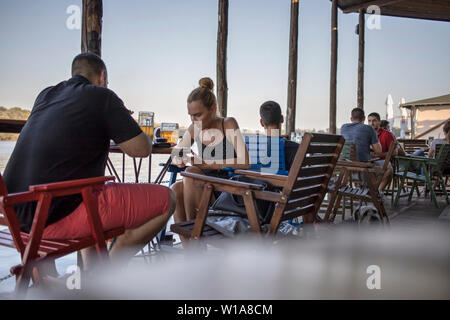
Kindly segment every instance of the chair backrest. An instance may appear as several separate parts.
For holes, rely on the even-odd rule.
[[[0,175],[0,197],[6,196],[8,194],[7,189],[2,177],[1,172]],[[7,222],[5,215],[5,213],[0,211],[0,225],[8,225]]]
[[[357,159],[356,144],[353,142],[345,142],[339,157],[339,161],[349,160],[352,161],[357,161]]]
[[[402,144],[403,144],[403,148],[406,153],[412,153],[417,150],[421,150],[425,149],[426,150],[428,149],[427,140],[425,139],[398,139],[397,141]]]
[[[450,168],[450,144],[437,144],[436,147],[436,153],[435,151],[436,157],[435,157],[437,164],[437,166],[442,173],[447,172]]]
[[[245,141],[249,154],[249,158],[251,167],[250,170],[267,173],[283,175],[287,175],[285,157],[284,139],[280,137],[268,137],[264,135],[250,135],[245,137]]]
[[[14,208],[8,207],[7,209],[0,206],[0,225],[8,226],[9,229],[17,250],[23,254],[25,247],[20,234],[20,225],[15,212]],[[3,199],[3,197],[7,196],[8,192],[2,176],[0,172],[0,198]]]
[[[271,223],[271,228],[276,229],[281,221],[312,213],[317,214],[327,189],[329,181],[331,177],[345,142],[344,136],[328,134],[305,133],[302,140],[295,157],[286,182],[281,193],[287,197],[287,203],[282,213],[276,207]]]

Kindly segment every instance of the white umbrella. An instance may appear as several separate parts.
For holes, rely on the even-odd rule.
[[[394,115],[393,104],[393,100],[391,95],[390,93],[387,97],[385,104],[386,106],[386,121],[387,119],[390,123],[390,127],[393,128],[394,126]]]
[[[402,105],[406,102],[405,98],[401,98],[401,100],[399,104],[399,107],[401,111],[402,116],[401,117],[401,131],[400,136],[401,138],[405,138],[405,134],[408,128],[407,120],[408,118],[408,114],[406,108],[402,108],[401,105]]]

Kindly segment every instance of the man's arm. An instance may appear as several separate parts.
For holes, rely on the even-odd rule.
[[[148,135],[142,132],[138,135],[128,140],[118,144],[122,151],[131,157],[145,157],[149,156],[152,150],[152,144]]]
[[[378,142],[374,144],[372,144],[372,148],[375,154],[375,156],[377,156],[381,157],[385,156],[385,153],[382,152],[382,148],[380,143]]]

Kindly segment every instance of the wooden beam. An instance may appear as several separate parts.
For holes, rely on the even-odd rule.
[[[357,102],[357,106],[362,109],[364,109],[364,70],[365,48],[365,15],[364,10],[361,9],[359,15],[359,27],[358,31],[359,37],[359,47],[358,70],[358,83]]]
[[[374,5],[381,7],[393,4],[400,2],[405,0],[374,0],[372,1],[367,1],[356,5],[350,6],[346,8],[342,8],[342,11],[345,13],[358,12],[363,9],[367,9],[369,6]]]
[[[332,0],[332,10],[331,14],[332,18],[331,25],[331,55],[330,78],[330,103],[329,126],[329,132],[336,135],[336,120],[337,98],[337,67],[338,45],[338,11],[337,0]]]
[[[288,95],[286,118],[286,133],[289,137],[291,132],[295,132],[296,101],[297,83],[297,72],[298,50],[298,28],[299,6],[298,0],[291,0],[290,34],[289,45],[289,58],[288,81],[288,90],[287,97]]]
[[[22,129],[26,122],[26,120],[3,119],[0,119],[0,132],[3,133],[20,133]]]
[[[218,24],[217,47],[217,64],[216,68],[217,80],[217,88],[218,110],[220,116],[225,117],[227,116],[227,93],[228,93],[226,65],[227,53],[228,22],[228,16],[229,0],[219,0],[218,5]]]
[[[103,11],[102,0],[83,0],[82,19],[82,28],[81,51],[94,53],[101,56],[101,43],[102,21]]]

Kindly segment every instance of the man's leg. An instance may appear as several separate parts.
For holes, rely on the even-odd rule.
[[[149,220],[134,228],[126,229],[124,233],[115,239],[115,241],[109,253],[111,260],[117,260],[121,259],[124,261],[132,257],[143,247],[155,237],[162,228],[166,225],[168,220],[175,210],[176,202],[175,196],[171,190],[167,188],[169,193],[169,202],[168,208],[165,212],[155,213],[158,214]],[[95,246],[81,250],[83,269],[88,270],[95,266],[97,262],[96,251]]]
[[[132,257],[143,247],[155,237],[167,223],[170,217],[175,210],[176,204],[176,199],[174,194],[169,188],[170,196],[170,205],[167,211],[162,214],[155,217],[138,227],[133,229],[127,229],[124,234],[119,236],[116,241],[110,252],[110,257],[112,260],[119,259],[128,259]]]
[[[383,176],[382,180],[379,187],[379,191],[382,193],[386,186],[389,185],[393,176],[393,169],[391,165],[389,165]]]

